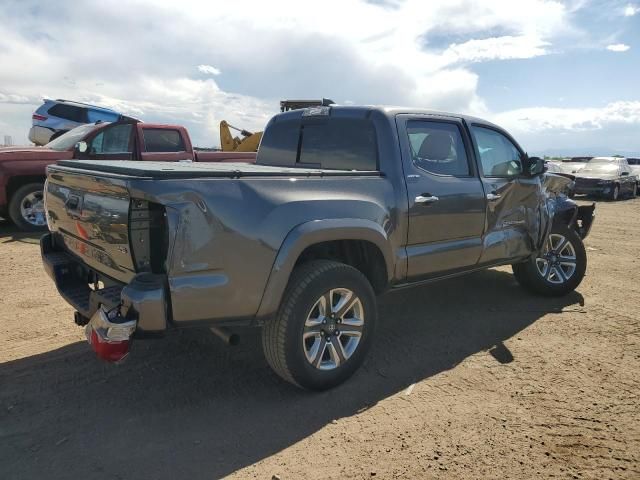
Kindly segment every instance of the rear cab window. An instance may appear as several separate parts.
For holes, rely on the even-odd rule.
[[[144,152],[155,152],[159,153],[164,152],[181,152],[185,151],[185,146],[183,137],[180,131],[173,129],[142,128]]]
[[[259,148],[257,163],[263,165],[355,171],[378,171],[377,145],[375,128],[372,122],[366,118],[320,116],[300,117],[300,111],[297,116],[295,114],[276,117],[268,126]]]

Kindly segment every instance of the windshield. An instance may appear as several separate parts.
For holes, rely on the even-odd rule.
[[[66,151],[74,147],[75,144],[83,139],[95,128],[104,126],[106,122],[97,125],[95,124],[87,124],[79,126],[71,130],[46,144],[44,148],[49,148],[58,151]]]

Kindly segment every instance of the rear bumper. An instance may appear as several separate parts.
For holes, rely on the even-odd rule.
[[[57,245],[54,234],[48,232],[40,239],[41,253],[44,269],[54,282],[60,295],[84,317],[88,319],[93,317],[102,304],[108,310],[117,309],[122,317],[137,322],[137,330],[144,332],[163,332],[167,327],[168,321],[166,278],[162,275],[146,274],[139,274],[128,284],[123,284],[110,279],[102,278],[100,273],[92,270],[76,258]],[[109,286],[99,289],[93,289],[88,285],[90,281],[102,280]]]
[[[29,132],[28,137],[30,141],[37,145],[44,145],[49,142],[51,137],[55,132],[55,130],[49,128],[35,125],[30,128]]]

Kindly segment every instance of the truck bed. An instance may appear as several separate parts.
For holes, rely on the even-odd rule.
[[[355,171],[333,170],[314,168],[294,168],[242,163],[233,163],[163,162],[117,161],[88,161],[64,160],[49,168],[66,167],[93,172],[152,179],[198,178],[217,177],[235,178],[246,177],[280,177],[285,176],[292,177],[355,176],[381,176],[380,171]]]

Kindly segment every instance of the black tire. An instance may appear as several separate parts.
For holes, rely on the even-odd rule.
[[[371,345],[377,318],[377,308],[375,294],[367,278],[355,268],[338,262],[327,260],[314,260],[298,267],[293,271],[276,317],[265,324],[262,330],[262,344],[266,360],[274,371],[285,380],[301,388],[312,390],[325,390],[336,386],[348,379],[361,365]],[[361,315],[363,322],[357,344],[349,357],[329,370],[322,370],[312,364],[306,353],[307,346],[303,337],[307,321],[323,296],[335,289],[348,289],[360,301]],[[335,341],[351,342],[350,337],[341,332],[332,330],[336,336]],[[321,354],[315,358],[325,359],[325,349],[330,358],[330,350],[337,353],[333,348],[323,348]],[[323,336],[310,338],[314,347],[317,340],[322,345]],[[333,323],[333,327],[339,329],[341,325]],[[348,309],[344,315],[353,311]],[[340,353],[345,354],[344,347]]]
[[[619,198],[620,190],[620,186],[617,184],[615,184],[613,189],[609,197],[611,201],[617,201]]]
[[[62,130],[57,132],[56,132],[49,138],[49,142],[59,137],[68,132],[67,130]]]
[[[630,194],[630,198],[633,199],[637,197],[638,185],[636,184],[634,184],[632,188],[632,190]]]
[[[35,218],[37,219],[24,217],[21,210],[21,205],[29,195],[36,194],[40,199],[42,195],[44,186],[43,183],[31,183],[22,186],[15,191],[10,200],[9,207],[9,216],[16,226],[23,231],[39,231],[46,230],[47,226],[44,216]],[[39,223],[41,224],[34,223],[34,221]]]
[[[513,272],[516,279],[522,286],[531,292],[545,296],[563,296],[573,291],[578,287],[585,275],[587,264],[587,257],[583,242],[576,231],[562,224],[552,226],[550,237],[557,239],[559,235],[566,239],[574,253],[575,261],[575,268],[570,275],[565,275],[571,268],[565,265],[557,265],[555,273],[550,270],[545,270],[545,261],[547,269],[554,268],[553,258],[550,260],[542,254],[536,258],[532,258],[524,262],[512,265]],[[557,259],[561,258],[555,253],[551,252]],[[559,253],[570,251],[563,248]],[[542,271],[537,267],[541,267]]]

